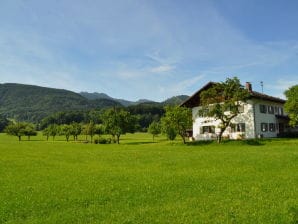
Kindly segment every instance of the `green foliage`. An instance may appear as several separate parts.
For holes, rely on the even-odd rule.
[[[10,135],[17,136],[20,142],[22,136],[28,136],[28,140],[30,140],[30,136],[36,136],[37,134],[37,132],[36,132],[33,124],[24,122],[17,122],[15,123],[11,123],[5,128],[5,132]]]
[[[221,121],[221,127],[220,125],[221,130],[218,137],[218,142],[221,142],[222,136],[223,133],[230,124],[232,119],[240,113],[239,109],[241,105],[248,99],[250,95],[248,90],[244,89],[240,83],[240,80],[236,77],[232,78],[227,78],[225,82],[216,83],[210,88],[206,90],[201,92],[200,97],[200,102],[201,108],[199,111],[200,116],[204,116],[213,118]]]
[[[137,116],[138,118],[138,126],[137,131],[141,131],[142,132],[146,131],[146,130],[153,121],[159,121],[160,119],[164,114],[164,109],[162,105],[158,103],[143,103],[137,105],[129,106],[127,109],[131,114]]]
[[[55,140],[55,137],[60,133],[60,129],[59,125],[53,124],[50,125],[46,128],[43,130],[43,135],[46,136],[47,136],[47,141],[50,135],[51,137],[52,135],[53,140]]]
[[[104,112],[102,116],[102,118],[103,124],[107,133],[112,135],[112,136],[114,140],[116,136],[116,140],[119,145],[119,143],[121,134],[126,134],[127,132],[132,133],[135,131],[136,123],[136,117],[131,115],[129,112],[122,109],[116,108],[112,108],[114,109],[109,109]]]
[[[26,123],[26,126],[24,130],[24,135],[28,137],[28,139],[29,141],[31,136],[36,136],[37,134],[36,128],[35,128],[34,124],[30,123]]]
[[[106,138],[100,137],[99,138],[94,140],[94,144],[110,144],[111,143],[111,139],[110,138]]]
[[[93,121],[88,122],[90,123],[84,125],[82,131],[82,133],[86,135],[86,139],[87,141],[87,136],[89,135],[91,139],[91,143],[93,141],[93,137],[96,133],[97,129],[96,131],[96,126]]]
[[[69,138],[72,133],[72,126],[70,125],[64,124],[60,126],[59,129],[59,135],[64,135],[66,137],[66,141],[69,141]]]
[[[3,115],[0,114],[0,133],[4,131],[5,127],[10,123],[8,119]]]
[[[175,140],[177,135],[177,131],[171,126],[165,126],[164,130],[164,134],[166,134],[168,140],[173,141]]]
[[[71,133],[70,133],[73,137],[75,141],[78,139],[78,135],[80,135],[82,131],[82,127],[81,124],[74,122],[72,122],[70,126],[71,126]]]
[[[298,85],[296,85],[289,88],[289,89],[285,91],[285,94],[287,98],[287,100],[284,107],[285,107],[285,111],[287,112],[290,119],[289,125],[294,126],[298,125]]]
[[[191,128],[192,124],[192,114],[190,109],[185,107],[173,106],[166,106],[165,109],[165,115],[161,120],[163,133],[167,134],[168,138],[171,140],[176,137],[177,133],[182,139],[184,144],[186,143],[187,132],[186,134],[187,129]]]
[[[159,122],[155,121],[154,121],[149,125],[148,130],[148,131],[151,135],[152,133],[153,139],[154,142],[154,137],[159,135],[161,132],[161,126]]]

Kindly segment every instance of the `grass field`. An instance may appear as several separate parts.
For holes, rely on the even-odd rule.
[[[220,145],[208,142],[195,145],[183,145],[179,142],[167,142],[160,136],[157,143],[151,143],[151,136],[144,134],[127,135],[122,137],[121,144],[100,145],[66,142],[61,139],[55,142],[41,140],[41,136],[34,137],[31,141],[18,142],[16,137],[0,134],[0,223],[140,223],[298,223],[298,140],[272,140],[262,141],[260,145],[255,142],[228,142]]]

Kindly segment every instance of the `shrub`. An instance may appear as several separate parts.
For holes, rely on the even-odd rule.
[[[111,139],[109,138],[98,138],[100,139],[95,139],[94,142],[94,144],[110,144],[111,143]]]

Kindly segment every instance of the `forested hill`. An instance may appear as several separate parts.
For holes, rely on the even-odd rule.
[[[118,103],[111,99],[93,100],[89,100],[79,94],[71,91],[60,89],[49,88],[30,85],[8,83],[6,84],[0,84],[0,113],[10,118],[13,118],[19,120],[34,121],[34,122],[38,121],[47,116],[60,111],[82,110],[99,109],[107,107],[116,106],[122,106]]]
[[[139,111],[150,114],[151,112],[147,108],[158,108],[162,109],[166,105],[178,105],[188,97],[183,95],[170,98],[162,102],[155,102],[147,100],[141,100],[134,102],[121,99],[115,99],[105,94],[101,94],[95,93],[91,94],[87,93],[83,94],[61,89],[49,88],[31,85],[9,83],[4,84],[0,84],[0,115],[22,121],[39,122],[44,118],[57,112],[78,111],[89,111],[94,109],[99,110],[115,106],[118,107],[129,106],[128,110]]]
[[[158,104],[162,106],[169,105],[178,105],[180,104],[188,98],[190,96],[184,95],[180,95],[169,98],[162,102],[156,102],[149,100],[145,99],[141,99],[137,101],[129,101],[124,99],[120,99],[114,98],[104,93],[100,93],[94,92],[95,93],[84,92],[80,92],[79,94],[88,99],[110,99],[120,103],[121,104],[126,107],[129,106],[143,104]]]

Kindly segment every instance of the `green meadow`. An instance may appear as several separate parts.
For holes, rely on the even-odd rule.
[[[96,145],[64,141],[63,137],[47,141],[41,136],[32,137],[31,141],[18,142],[17,137],[0,134],[0,223],[143,223],[298,223],[298,139],[287,140],[280,139],[264,140],[260,142],[254,141],[214,143],[206,142],[184,145],[179,141],[170,142],[159,136],[153,144],[151,135],[145,134],[123,135],[119,144]]]

